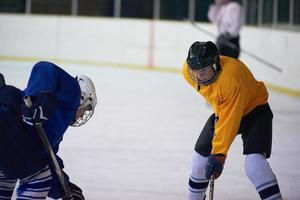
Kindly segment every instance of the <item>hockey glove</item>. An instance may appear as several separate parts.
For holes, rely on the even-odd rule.
[[[35,124],[40,124],[48,120],[49,116],[55,111],[57,102],[56,97],[53,93],[49,92],[40,92],[38,96],[34,97],[31,97],[32,102],[32,106],[28,107],[24,104],[22,104],[21,109],[22,117],[24,122],[32,126]]]
[[[69,187],[72,195],[72,199],[75,200],[85,200],[84,196],[83,195],[82,190],[76,185],[70,182],[69,183]]]
[[[221,174],[223,170],[223,166],[225,162],[226,157],[225,155],[221,155],[217,154],[219,155],[211,155],[208,157],[208,161],[206,165],[206,178],[209,179],[213,176],[215,179],[219,177]]]

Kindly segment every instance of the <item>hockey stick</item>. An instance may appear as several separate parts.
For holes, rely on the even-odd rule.
[[[244,50],[246,49],[241,49],[241,53],[242,52],[247,55],[251,57],[265,65],[281,73],[282,71],[283,70],[279,67],[267,61],[260,57],[253,54],[254,53],[249,53],[251,52]],[[198,26],[195,22],[191,21],[189,21],[195,28],[204,33],[207,35],[212,36],[210,37],[217,38],[215,37],[217,36],[212,33]],[[231,44],[235,46],[235,45],[231,43]],[[230,43],[229,41],[228,43]]]
[[[68,187],[67,188],[66,180],[62,171],[57,161],[56,157],[48,140],[45,132],[44,129],[40,123],[35,123],[34,125],[37,130],[38,133],[41,140],[48,155],[50,160],[50,163],[53,168],[60,183],[64,193],[64,197],[61,198],[64,200],[73,200],[72,194],[71,193]],[[29,96],[25,97],[24,98],[25,105],[29,108],[32,106],[32,102]]]
[[[209,188],[209,200],[213,200],[214,192],[214,180],[215,180],[214,176],[212,176],[210,181]]]

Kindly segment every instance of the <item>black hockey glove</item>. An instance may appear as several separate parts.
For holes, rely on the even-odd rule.
[[[206,178],[210,180],[213,175],[214,179],[218,178],[221,174],[223,170],[223,166],[225,162],[226,156],[224,155],[211,155],[208,157],[208,161],[206,165]]]
[[[69,181],[69,185],[70,191],[72,195],[72,200],[85,200],[84,196],[83,195],[82,190],[76,185],[70,182]]]
[[[40,124],[48,120],[49,116],[55,111],[57,102],[56,97],[53,93],[49,92],[40,92],[38,96],[34,97],[31,97],[32,105],[32,106],[28,108],[25,104],[22,104],[21,109],[22,117],[24,122],[32,126],[35,124]]]

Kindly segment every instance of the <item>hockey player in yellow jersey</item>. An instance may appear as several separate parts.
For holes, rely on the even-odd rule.
[[[272,121],[273,115],[268,103],[268,93],[264,83],[256,80],[245,64],[238,60],[228,57],[219,55],[216,45],[212,42],[195,42],[190,47],[186,61],[183,66],[183,75],[186,80],[212,107],[214,112],[209,118],[199,136],[195,146],[192,161],[192,170],[189,182],[188,200],[204,200],[206,191],[211,178],[217,178],[221,175],[228,151],[237,134],[241,134],[243,142],[243,154],[245,154],[245,171],[248,177],[255,187],[261,199],[281,200],[282,198],[276,177],[266,159],[270,157],[271,153],[272,137]]]

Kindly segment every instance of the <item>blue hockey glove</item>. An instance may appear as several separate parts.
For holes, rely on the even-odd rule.
[[[32,102],[32,106],[28,107],[24,104],[22,104],[21,109],[22,117],[24,122],[32,126],[35,124],[40,124],[48,120],[49,116],[55,111],[57,102],[56,97],[53,93],[49,92],[40,92],[38,96],[36,97],[31,97]]]
[[[225,162],[226,156],[224,155],[211,155],[208,157],[208,161],[206,165],[206,178],[209,179],[210,179],[213,175],[215,179],[219,177],[221,174],[223,170],[223,166]]]

